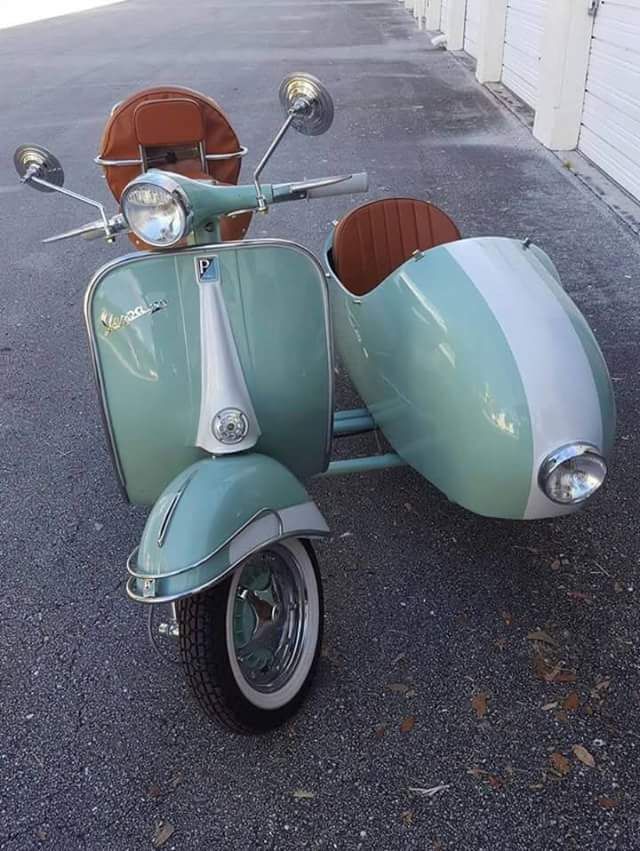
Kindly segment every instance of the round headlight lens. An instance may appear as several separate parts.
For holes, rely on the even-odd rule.
[[[547,457],[541,467],[539,477],[540,484],[544,492],[552,501],[562,504],[574,504],[582,502],[594,494],[603,483],[607,473],[606,463],[595,447],[588,444],[572,444],[561,448]]]
[[[173,245],[185,237],[188,230],[188,214],[185,202],[178,195],[179,185],[173,190],[149,181],[134,182],[125,188],[121,200],[122,212],[131,230],[143,241],[153,246],[166,247]]]

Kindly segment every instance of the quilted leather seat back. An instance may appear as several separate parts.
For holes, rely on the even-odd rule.
[[[408,259],[417,250],[426,250],[437,245],[460,239],[461,235],[455,223],[441,210],[428,202],[407,198],[390,198],[366,203],[347,214],[337,225],[334,234],[332,251],[334,269],[343,286],[355,295],[366,295]]]

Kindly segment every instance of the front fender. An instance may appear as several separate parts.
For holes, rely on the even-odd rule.
[[[128,559],[127,593],[131,598],[143,602],[166,602],[198,592],[223,580],[240,561],[266,544],[289,537],[320,537],[328,534],[328,527],[320,512],[296,477],[280,463],[267,456],[253,452],[201,460],[186,469],[167,486],[153,507],[146,523],[139,546]]]

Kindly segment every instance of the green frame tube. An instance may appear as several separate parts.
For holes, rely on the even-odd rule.
[[[369,417],[371,416],[368,408],[364,407],[364,408],[341,410],[334,412],[334,422],[355,418]]]
[[[333,433],[334,437],[345,436],[351,434],[363,433],[375,430],[377,426],[373,418],[370,414],[367,409],[355,409],[352,411],[344,411],[336,412],[334,416],[333,427]]]
[[[406,466],[406,462],[395,453],[386,453],[386,454],[374,456],[369,456],[332,461],[326,471],[317,475],[320,477],[339,475],[344,475],[352,473],[362,473],[371,471],[391,468],[395,467]]]

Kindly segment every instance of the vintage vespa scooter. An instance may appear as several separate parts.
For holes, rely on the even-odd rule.
[[[492,238],[462,240],[455,224],[433,205],[412,199],[388,199],[367,204],[342,217],[325,245],[326,273],[309,251],[287,240],[242,240],[251,214],[277,203],[366,191],[366,174],[273,185],[259,182],[264,166],[289,127],[313,136],[328,130],[334,109],[327,90],[311,75],[300,73],[286,77],[279,91],[287,118],[247,185],[236,185],[244,150],[219,106],[198,93],[178,88],[144,90],[113,108],[97,158],[122,211],[109,218],[101,204],[62,188],[63,171],[53,154],[34,144],[19,147],[14,159],[22,181],[37,189],[60,192],[99,208],[100,220],[48,240],[103,236],[109,241],[125,230],[141,252],[115,259],[96,273],[85,295],[85,318],[106,427],[118,477],[130,502],[152,506],[140,543],[128,560],[127,594],[142,604],[171,604],[175,619],[162,629],[178,639],[186,676],[202,708],[238,732],[261,732],[282,723],[297,709],[311,681],[319,654],[323,616],[321,580],[310,539],[328,535],[327,524],[302,483],[312,477],[410,464],[458,504],[485,516],[520,519],[556,516],[576,510],[602,485],[613,438],[616,409],[606,365],[587,323],[562,288],[550,258],[528,241]],[[395,451],[379,456],[330,461],[332,437],[381,428]],[[338,349],[366,409],[333,412],[332,324]]]

